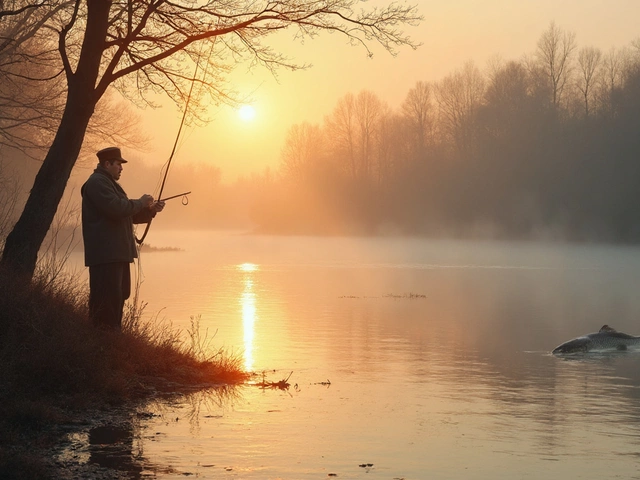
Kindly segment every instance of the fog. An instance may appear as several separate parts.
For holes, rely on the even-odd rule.
[[[640,194],[637,160],[640,153],[640,43],[605,51],[580,45],[570,32],[552,23],[542,34],[533,52],[524,52],[521,60],[493,61],[482,68],[469,61],[435,82],[419,81],[405,93],[399,106],[393,106],[368,89],[350,93],[336,99],[330,114],[317,121],[290,125],[280,150],[278,168],[265,167],[235,180],[225,180],[224,170],[217,163],[194,163],[179,155],[171,165],[162,197],[191,192],[188,198],[173,198],[155,224],[155,228],[227,228],[275,234],[366,235],[392,234],[449,237],[516,238],[612,242],[637,242],[640,236],[634,215]],[[164,169],[156,162],[145,162],[134,150],[123,148],[128,162],[120,181],[132,199],[146,192],[157,196]],[[14,213],[19,212],[39,164],[14,150],[2,150],[3,192],[20,185]],[[89,152],[75,170],[66,192],[68,199],[64,210],[78,208],[80,186],[95,166]]]

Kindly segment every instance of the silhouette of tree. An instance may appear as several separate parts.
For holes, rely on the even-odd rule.
[[[163,92],[178,103],[185,101],[191,78],[185,71],[185,62],[198,63],[204,72],[197,82],[217,101],[233,101],[233,94],[224,84],[224,75],[244,58],[270,69],[299,67],[263,43],[264,37],[287,28],[297,28],[299,37],[313,36],[324,30],[344,34],[351,43],[362,46],[370,53],[368,45],[375,41],[391,52],[402,46],[416,46],[400,29],[405,24],[416,24],[420,19],[414,6],[396,3],[366,11],[357,10],[358,0],[294,0],[274,1],[232,0],[225,2],[203,1],[130,0],[118,3],[107,0],[76,0],[46,26],[57,33],[58,55],[68,87],[64,110],[53,141],[45,157],[21,216],[6,240],[0,265],[28,278],[33,275],[40,246],[50,226],[83,142],[86,131],[97,104],[110,86],[115,85],[124,95],[150,102],[149,93]]]
[[[602,73],[601,69],[602,59],[602,53],[599,49],[592,47],[583,47],[578,54],[578,61],[579,73],[577,86],[582,95],[583,100],[584,112],[585,117],[589,117],[593,103],[592,98],[594,95],[594,90]]]
[[[340,159],[346,170],[352,179],[359,180],[366,182],[372,179],[377,167],[382,122],[384,117],[385,106],[379,98],[371,92],[365,90],[356,95],[349,93],[339,100],[333,112],[327,119],[326,127],[334,149],[333,156]]]
[[[288,179],[299,182],[311,179],[321,163],[326,151],[324,134],[318,125],[313,125],[306,123],[293,125],[289,130],[286,137],[284,146],[281,154],[282,164],[281,166],[284,176]]]
[[[51,51],[55,48],[45,27],[52,18],[72,2],[66,1],[31,1],[18,0],[11,2],[0,2],[0,146],[15,148],[30,156],[40,155],[41,150],[52,137],[63,106],[64,92],[64,83],[53,65]]]
[[[542,68],[551,89],[551,102],[554,108],[558,108],[560,104],[565,87],[569,84],[570,77],[572,72],[572,57],[576,46],[574,33],[568,32],[558,27],[553,21],[549,27],[543,34],[538,42],[536,55],[539,63]]]
[[[611,117],[616,116],[615,103],[615,99],[616,91],[622,88],[625,80],[625,76],[630,61],[627,49],[618,49],[613,46],[607,53],[603,55],[602,63],[603,73],[601,78],[600,101],[602,113]]]
[[[464,155],[472,146],[474,131],[474,120],[477,110],[481,104],[484,93],[484,78],[473,62],[467,62],[462,69],[446,77],[436,85],[436,98],[439,108],[441,128],[459,154]]]
[[[411,150],[415,158],[419,158],[423,156],[428,142],[433,143],[434,111],[431,83],[419,81],[407,94],[402,104],[401,109],[407,123],[412,140]]]

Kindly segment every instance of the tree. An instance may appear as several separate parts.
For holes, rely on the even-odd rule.
[[[224,74],[244,58],[270,69],[298,66],[263,44],[263,38],[287,28],[297,28],[300,36],[314,36],[323,31],[340,32],[352,43],[363,46],[369,53],[370,42],[377,42],[390,52],[401,46],[417,47],[400,29],[405,24],[416,24],[421,19],[414,6],[392,3],[385,7],[356,13],[359,0],[255,0],[203,1],[131,0],[115,3],[110,0],[75,0],[70,8],[58,13],[46,26],[58,36],[58,55],[68,88],[64,109],[57,131],[36,178],[22,215],[7,238],[0,265],[29,278],[33,276],[39,248],[50,226],[81,147],[89,123],[98,102],[112,84],[126,95],[148,101],[147,93],[163,92],[178,103],[184,102],[192,79],[184,72],[187,60],[198,64],[204,73],[196,81],[218,101],[233,100],[231,92],[223,84]]]
[[[71,0],[30,2],[26,0],[15,0],[11,2],[11,9],[0,10],[0,156],[12,162],[24,161],[26,157],[36,160],[41,160],[54,136],[63,112],[67,86],[56,57],[56,45],[48,27],[54,16],[73,5]],[[141,145],[139,130],[136,126],[135,117],[123,103],[114,101],[114,92],[108,92],[101,99],[87,129],[85,148],[95,149],[95,144],[106,139],[122,145]]]
[[[483,105],[478,114],[478,149],[479,161],[467,168],[465,176],[473,175],[476,179],[471,188],[476,191],[477,203],[473,205],[479,217],[490,218],[504,227],[512,228],[515,224],[526,223],[522,217],[514,214],[524,200],[537,186],[540,164],[540,144],[545,144],[542,126],[548,123],[545,114],[549,110],[541,107],[536,96],[537,87],[533,76],[523,62],[510,61],[504,64],[498,65],[490,72]]]
[[[418,81],[414,87],[410,89],[401,106],[402,112],[408,123],[412,138],[412,150],[416,158],[421,157],[424,153],[428,141],[432,141],[433,120],[432,87],[428,82]]]
[[[602,67],[603,73],[600,79],[602,83],[601,88],[601,102],[606,113],[613,117],[616,114],[615,109],[615,92],[623,87],[625,75],[629,61],[629,52],[625,49],[617,49],[613,47],[603,56],[602,63]]]
[[[8,172],[6,166],[0,160],[0,246],[10,228],[13,218],[19,196],[19,192],[21,186],[16,176]]]
[[[576,47],[575,38],[575,34],[563,30],[557,27],[553,21],[547,30],[543,34],[538,42],[536,55],[539,62],[542,67],[550,86],[552,96],[551,101],[554,108],[559,108],[563,92],[568,83],[571,73],[572,64],[571,66],[572,55]]]
[[[281,168],[285,177],[295,182],[302,183],[312,178],[325,152],[324,140],[324,136],[319,126],[305,123],[293,125],[287,133],[284,146],[281,154],[282,160]]]
[[[394,174],[398,170],[403,158],[406,158],[406,147],[401,144],[406,143],[405,136],[403,131],[406,124],[405,119],[398,115],[393,113],[390,107],[385,102],[381,106],[381,113],[378,120],[376,146],[376,173],[379,186],[388,185]]]
[[[592,47],[584,47],[579,51],[578,56],[579,76],[577,86],[582,95],[585,117],[589,116],[592,105],[591,100],[594,94],[594,87],[597,83],[601,73],[602,53],[599,49]]]
[[[15,0],[11,2],[0,2],[0,147],[8,147],[15,148],[31,156],[41,153],[40,149],[52,138],[63,107],[64,87],[62,80],[55,74],[59,71],[53,67],[51,51],[54,47],[43,31],[43,27],[58,13],[70,5],[71,1],[41,1]]]
[[[332,113],[325,119],[326,129],[331,140],[331,146],[333,151],[333,155],[341,160],[351,178],[357,178],[359,174],[356,149],[357,149],[357,143],[355,97],[351,92],[342,97],[338,102]]]
[[[0,19],[1,23],[0,36],[0,55],[9,58],[17,53],[20,46],[35,36],[40,30],[56,13],[72,4],[71,0],[64,0],[60,1],[52,0],[31,1],[27,0],[14,0],[9,2],[0,2]],[[0,65],[4,65],[6,60],[2,59]]]
[[[513,126],[529,102],[531,87],[528,73],[524,65],[511,60],[504,65],[496,68],[491,74],[485,94],[485,111],[491,110],[496,121],[491,123],[500,127],[496,132],[496,136],[500,136],[500,132]]]
[[[386,107],[377,96],[371,92],[365,90],[360,92],[357,96],[350,93],[341,98],[331,115],[327,118],[326,125],[332,144],[335,156],[342,159],[349,176],[355,180],[370,180],[376,166],[377,144],[379,138],[381,122]]]
[[[364,90],[357,95],[355,103],[358,138],[358,157],[359,173],[361,178],[368,179],[372,177],[374,170],[377,166],[379,149],[377,148],[379,144],[381,128],[381,121],[384,116],[385,106],[381,100],[376,95],[369,91]]]
[[[468,61],[462,69],[446,77],[436,85],[436,99],[439,107],[440,119],[443,129],[456,149],[459,153],[468,151],[472,143],[475,115],[482,102],[484,91],[484,79],[475,65]]]

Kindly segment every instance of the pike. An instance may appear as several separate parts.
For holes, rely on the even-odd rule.
[[[614,328],[604,325],[599,331],[575,338],[564,343],[555,348],[552,352],[555,355],[585,353],[595,351],[626,351],[630,347],[640,347],[640,336],[635,336],[616,331]]]

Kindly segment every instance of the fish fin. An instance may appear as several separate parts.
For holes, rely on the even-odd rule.
[[[599,331],[600,332],[615,332],[617,331],[613,328],[607,325],[603,325]]]

